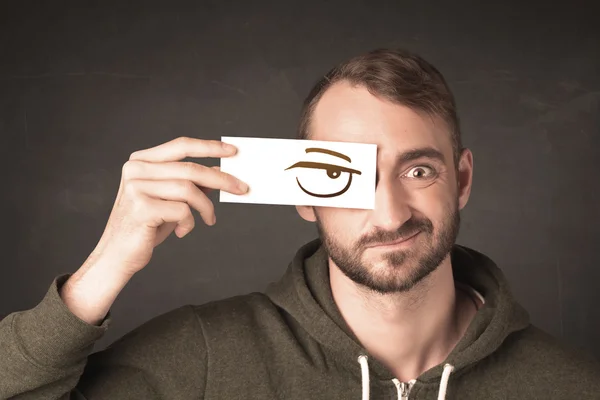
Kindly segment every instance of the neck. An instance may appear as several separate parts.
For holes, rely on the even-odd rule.
[[[333,261],[329,260],[330,280],[333,297],[345,321],[367,351],[391,370],[398,379],[405,382],[416,378],[427,370],[443,362],[461,338],[477,310],[470,298],[455,289],[450,258],[448,256],[437,269],[408,292],[389,294],[381,294],[370,291],[355,283],[343,274]]]

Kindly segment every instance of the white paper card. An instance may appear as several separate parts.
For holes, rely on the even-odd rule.
[[[373,209],[375,197],[377,145],[373,144],[286,139],[234,137],[222,137],[222,141],[236,146],[238,150],[237,154],[231,157],[221,158],[221,170],[234,176],[247,183],[251,187],[245,195],[237,195],[220,190],[220,202],[266,204],[319,206],[366,209]]]

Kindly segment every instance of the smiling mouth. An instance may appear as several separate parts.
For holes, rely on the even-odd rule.
[[[372,244],[367,246],[369,248],[374,248],[391,246],[399,244],[407,241],[413,238],[418,235],[422,231],[418,231],[406,237],[395,240],[394,241],[379,243]]]

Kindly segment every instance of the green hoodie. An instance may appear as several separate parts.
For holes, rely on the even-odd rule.
[[[334,302],[330,290],[326,255],[318,240],[301,247],[280,281],[269,286],[265,293],[253,293],[200,305],[182,307],[157,317],[129,333],[104,350],[90,355],[93,346],[110,324],[110,313],[100,326],[92,326],[76,318],[60,300],[59,289],[69,275],[58,277],[42,301],[33,309],[8,315],[0,324],[0,398],[31,399],[330,399],[399,399],[404,391],[408,399],[600,399],[600,367],[596,361],[577,354],[529,323],[528,313],[514,300],[499,268],[486,256],[456,244],[452,252],[454,279],[473,288],[485,298],[485,303],[476,314],[463,338],[443,363],[427,371],[410,383],[399,383],[386,367],[368,354],[348,328]]]

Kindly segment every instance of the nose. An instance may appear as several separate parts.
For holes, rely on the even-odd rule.
[[[401,183],[393,179],[380,179],[377,184],[375,195],[375,207],[371,214],[371,224],[375,227],[388,231],[393,231],[399,229],[405,222],[411,218],[411,211],[407,201],[408,197],[406,192]]]

